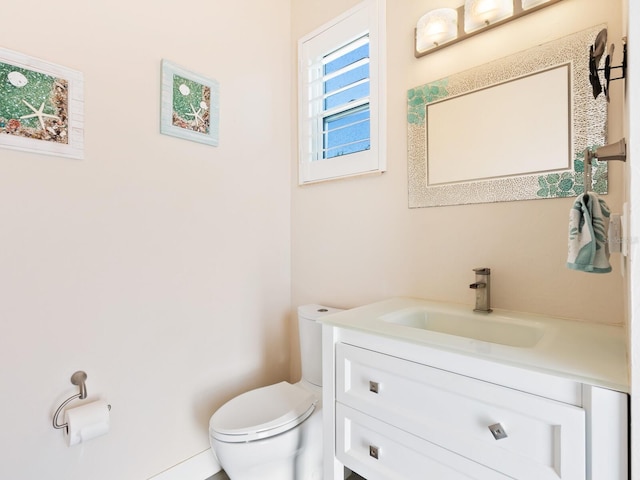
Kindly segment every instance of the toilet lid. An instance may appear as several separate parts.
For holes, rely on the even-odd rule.
[[[276,384],[249,391],[230,400],[214,413],[211,418],[209,428],[211,437],[226,442],[245,442],[270,437],[294,428],[311,415],[317,402],[317,398],[311,392],[286,382]]]

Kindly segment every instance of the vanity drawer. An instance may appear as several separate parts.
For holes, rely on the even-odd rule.
[[[341,404],[336,405],[336,456],[343,464],[362,475],[369,480],[398,479],[475,480],[509,480],[509,477],[455,454],[432,443],[410,434]]]
[[[336,397],[337,401],[439,446],[519,480],[585,480],[585,413],[581,408],[390,356],[345,344],[337,344],[336,349]],[[501,431],[507,436],[499,439]]]

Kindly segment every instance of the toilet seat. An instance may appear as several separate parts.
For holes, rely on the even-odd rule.
[[[247,442],[271,437],[289,430],[297,426],[312,414],[318,399],[310,392],[286,382],[276,384],[249,391],[230,400],[214,413],[210,421],[210,435],[219,441],[232,443]]]

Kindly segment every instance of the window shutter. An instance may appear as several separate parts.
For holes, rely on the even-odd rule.
[[[321,133],[323,138],[322,151],[313,153],[314,159],[326,159],[370,149],[370,119],[369,96],[370,92],[369,63],[369,36],[368,34],[342,47],[324,58],[323,93],[321,115],[322,129]]]
[[[304,183],[357,174],[384,170],[384,162],[380,154],[381,98],[380,77],[379,42],[377,1],[369,0],[299,42],[300,72],[300,109],[299,113],[300,171],[300,183]]]

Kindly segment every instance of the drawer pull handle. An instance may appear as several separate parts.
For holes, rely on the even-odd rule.
[[[496,423],[496,424],[491,425],[488,427],[492,434],[496,441],[507,437],[506,431],[500,423]]]
[[[379,457],[379,448],[375,446],[371,445],[369,447],[369,455],[375,459],[378,459]]]
[[[369,381],[369,391],[378,394],[379,392],[379,382]]]

